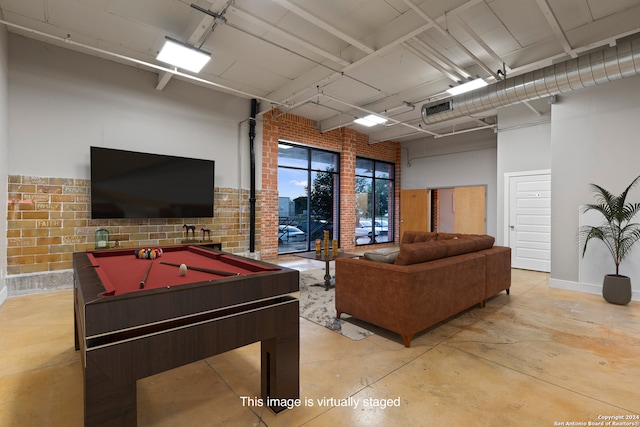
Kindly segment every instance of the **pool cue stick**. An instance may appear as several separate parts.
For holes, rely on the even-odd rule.
[[[150,261],[150,263],[146,272],[143,278],[140,282],[139,287],[141,289],[143,289],[145,285],[145,283],[148,277],[153,264],[153,261]]]
[[[190,270],[198,271],[217,275],[226,276],[235,276],[241,274],[239,273],[234,273],[226,271],[211,269],[200,267],[187,265],[187,269]],[[161,261],[160,260],[160,264],[163,264],[171,266],[178,267],[181,265],[179,264],[172,263]]]

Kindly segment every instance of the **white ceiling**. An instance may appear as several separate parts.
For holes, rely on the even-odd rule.
[[[508,78],[567,59],[602,46],[613,45],[617,39],[640,32],[640,0],[212,0],[0,0],[2,19],[9,31],[153,71],[158,73],[158,91],[177,79],[259,100],[261,112],[273,106],[313,120],[322,132],[346,125],[368,135],[371,142],[386,140],[405,141],[495,124],[495,110],[437,124],[424,125],[419,111],[423,104],[445,98],[447,88],[458,80],[478,76],[490,83],[501,77],[496,71],[504,71]],[[167,35],[211,52],[212,59],[195,80],[189,72],[167,73],[167,65],[154,59]],[[354,117],[362,117],[372,112],[388,117],[388,125],[368,128],[352,123]]]

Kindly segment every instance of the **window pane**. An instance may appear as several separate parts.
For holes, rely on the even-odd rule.
[[[279,222],[278,233],[279,253],[286,253],[307,250],[307,234],[299,228],[299,224],[306,219],[308,210],[307,195],[307,182],[308,172],[305,170],[300,170],[284,168],[279,168],[278,173],[278,206]]]
[[[393,177],[394,165],[389,163],[380,162],[376,162],[375,168],[376,174],[375,173],[376,178],[381,178],[390,179]]]
[[[356,206],[357,208],[355,237],[356,245],[359,245],[373,243],[373,224],[372,220],[373,214],[373,178],[356,177]]]
[[[314,150],[312,151],[311,166],[312,170],[326,171],[330,170],[332,171],[336,171],[336,166],[338,163],[337,158],[337,154],[333,153],[326,152]]]
[[[393,193],[392,182],[388,180],[377,179],[375,182],[375,199],[373,228],[374,234],[378,243],[390,241],[393,241]]]
[[[356,158],[356,198],[357,210],[356,233],[356,245],[362,245],[392,241],[394,237],[393,223],[394,205],[394,164],[370,159]]]
[[[305,147],[291,146],[282,142],[279,146],[278,190],[279,194],[279,223],[278,232],[279,244],[278,253],[287,253],[311,250],[315,245],[315,239],[324,239],[324,232],[328,231],[330,240],[338,239],[339,233],[339,164],[338,154]]]
[[[278,166],[285,166],[303,168],[308,168],[308,149],[300,147],[296,147],[280,143],[278,150]]]
[[[313,172],[310,200],[310,221],[301,224],[301,228],[308,233],[312,242],[316,239],[324,240],[324,230],[329,231],[329,240],[337,239],[337,232],[334,228],[338,203],[337,202],[337,196],[336,186],[337,182],[335,174],[327,172]]]
[[[374,161],[368,159],[356,158],[356,175],[369,176],[373,176],[374,165]]]

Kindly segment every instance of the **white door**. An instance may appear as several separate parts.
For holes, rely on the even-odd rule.
[[[509,176],[509,244],[512,249],[512,267],[537,271],[550,272],[551,228],[551,174],[542,174]]]

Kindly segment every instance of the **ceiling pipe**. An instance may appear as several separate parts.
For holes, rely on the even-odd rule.
[[[632,39],[618,41],[617,45],[609,47],[572,59],[537,70],[499,81],[481,89],[451,98],[451,110],[433,114],[427,116],[426,111],[433,103],[423,105],[421,110],[423,122],[428,125],[483,112],[493,109],[564,93],[571,92],[579,89],[638,75],[640,74],[640,36]]]
[[[495,128],[497,126],[494,124],[490,125],[487,125],[475,127],[473,128],[456,131],[444,134],[440,134],[433,137],[436,139],[451,136],[466,133],[487,129]]]
[[[433,136],[438,135],[435,133],[424,129],[419,126],[415,126],[386,116],[377,112],[369,110],[357,105],[348,102],[337,97],[320,92],[319,94],[326,98],[366,113],[376,115],[385,118],[392,123],[402,125],[410,128],[422,133],[426,133]],[[326,130],[322,129],[321,132],[326,132]]]

